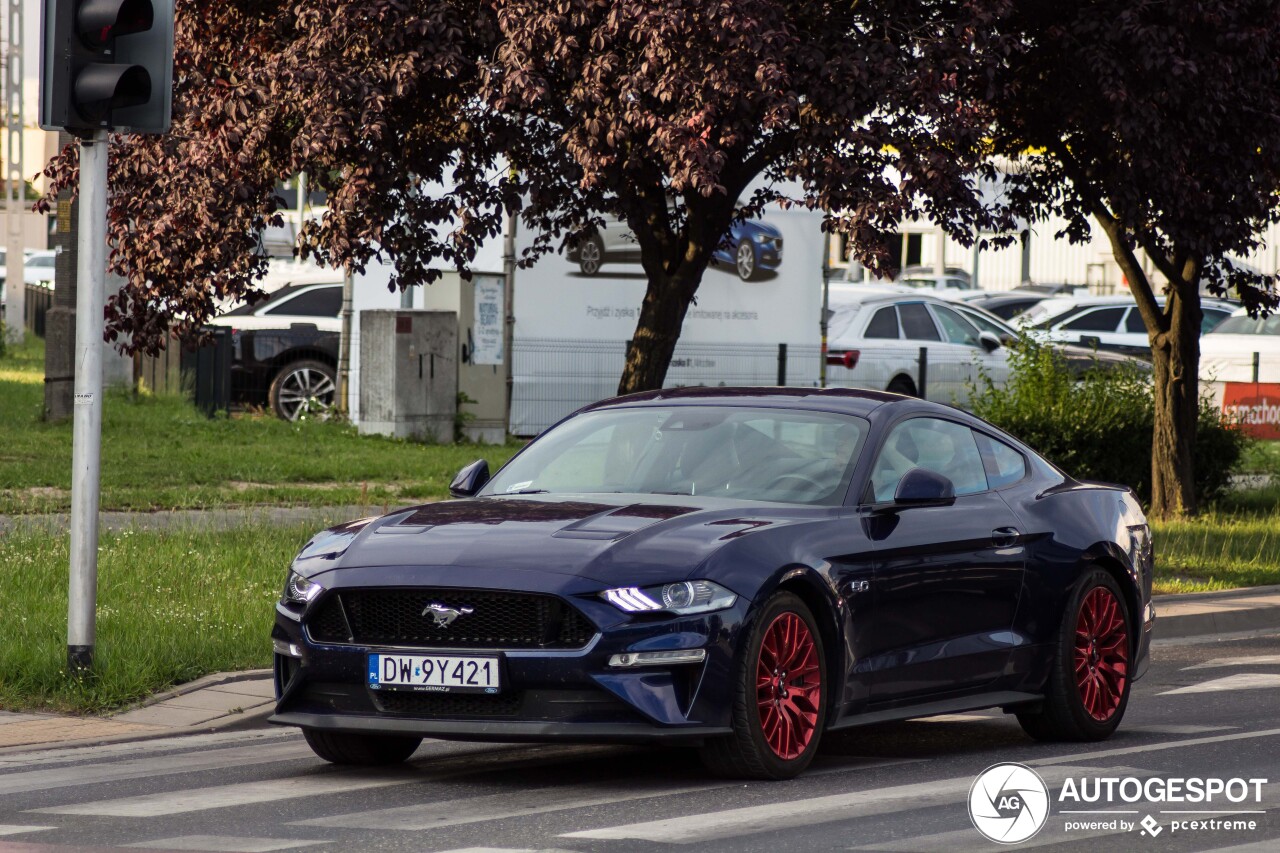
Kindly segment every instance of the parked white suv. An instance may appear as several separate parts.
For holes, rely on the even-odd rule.
[[[868,388],[918,396],[921,388],[920,349],[926,350],[924,388],[926,399],[946,403],[964,404],[968,398],[969,384],[977,381],[980,370],[1002,385],[1009,375],[1008,352],[997,334],[980,330],[953,305],[935,296],[872,291],[865,294],[841,294],[841,300],[831,305],[833,313],[828,326],[829,351],[828,384],[834,387]]]
[[[1280,383],[1280,314],[1272,314],[1265,318],[1252,319],[1242,307],[1210,332],[1202,337],[1200,343],[1200,379],[1208,381],[1254,382],[1254,357],[1257,353],[1258,367],[1257,382]]]

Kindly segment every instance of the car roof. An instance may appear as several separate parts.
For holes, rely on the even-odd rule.
[[[290,296],[303,290],[323,286],[342,286],[343,281],[325,280],[318,279],[313,281],[292,282],[280,288],[269,293],[266,298],[251,304],[245,304],[225,313],[221,316],[239,316],[250,315],[261,309],[279,302]]]
[[[585,407],[578,412],[640,406],[685,405],[716,405],[721,406],[783,408],[802,410],[823,411],[865,416],[884,405],[918,404],[932,410],[953,414],[962,413],[951,407],[898,394],[862,389],[838,388],[774,387],[709,387],[697,386],[643,392],[607,399]]]

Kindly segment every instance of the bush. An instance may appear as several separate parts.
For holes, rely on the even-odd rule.
[[[997,388],[986,375],[981,377],[969,400],[972,411],[1033,447],[1073,477],[1124,484],[1133,488],[1145,505],[1150,503],[1152,442],[1154,418],[1153,386],[1150,373],[1137,365],[1090,369],[1082,374],[1073,373],[1053,349],[1024,339],[1011,347],[1010,377],[1004,388]],[[1249,439],[1228,426],[1206,398],[1202,400],[1195,444],[1195,491],[1200,505],[1209,502],[1224,491]]]

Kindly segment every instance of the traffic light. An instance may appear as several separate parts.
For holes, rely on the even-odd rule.
[[[174,0],[43,0],[40,126],[48,130],[62,129],[83,136],[98,130],[160,134],[169,128],[172,84]]]

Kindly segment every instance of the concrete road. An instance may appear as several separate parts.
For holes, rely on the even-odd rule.
[[[913,853],[1038,849],[1058,851],[1280,851],[1280,634],[1214,641],[1198,640],[1159,643],[1151,672],[1138,684],[1120,732],[1101,745],[1043,745],[1027,740],[1013,719],[994,712],[878,726],[831,736],[814,767],[800,779],[783,783],[735,783],[707,778],[693,756],[669,750],[606,747],[542,747],[426,742],[407,767],[373,771],[335,768],[315,759],[295,731],[274,729],[172,738],[88,748],[0,753],[0,852],[137,849],[233,851],[601,851],[909,851]],[[1001,762],[1021,762],[1037,772],[1047,787],[1047,815],[1038,834],[1016,845],[997,845],[980,834],[969,818],[969,792],[979,772]],[[1120,792],[1156,793],[1187,777],[1245,780],[1226,790],[1237,795],[1249,784],[1249,796],[1235,803],[1219,792],[1210,802],[1061,800],[1066,784],[1086,796],[1109,778]],[[1018,819],[1007,802],[998,817]]]

